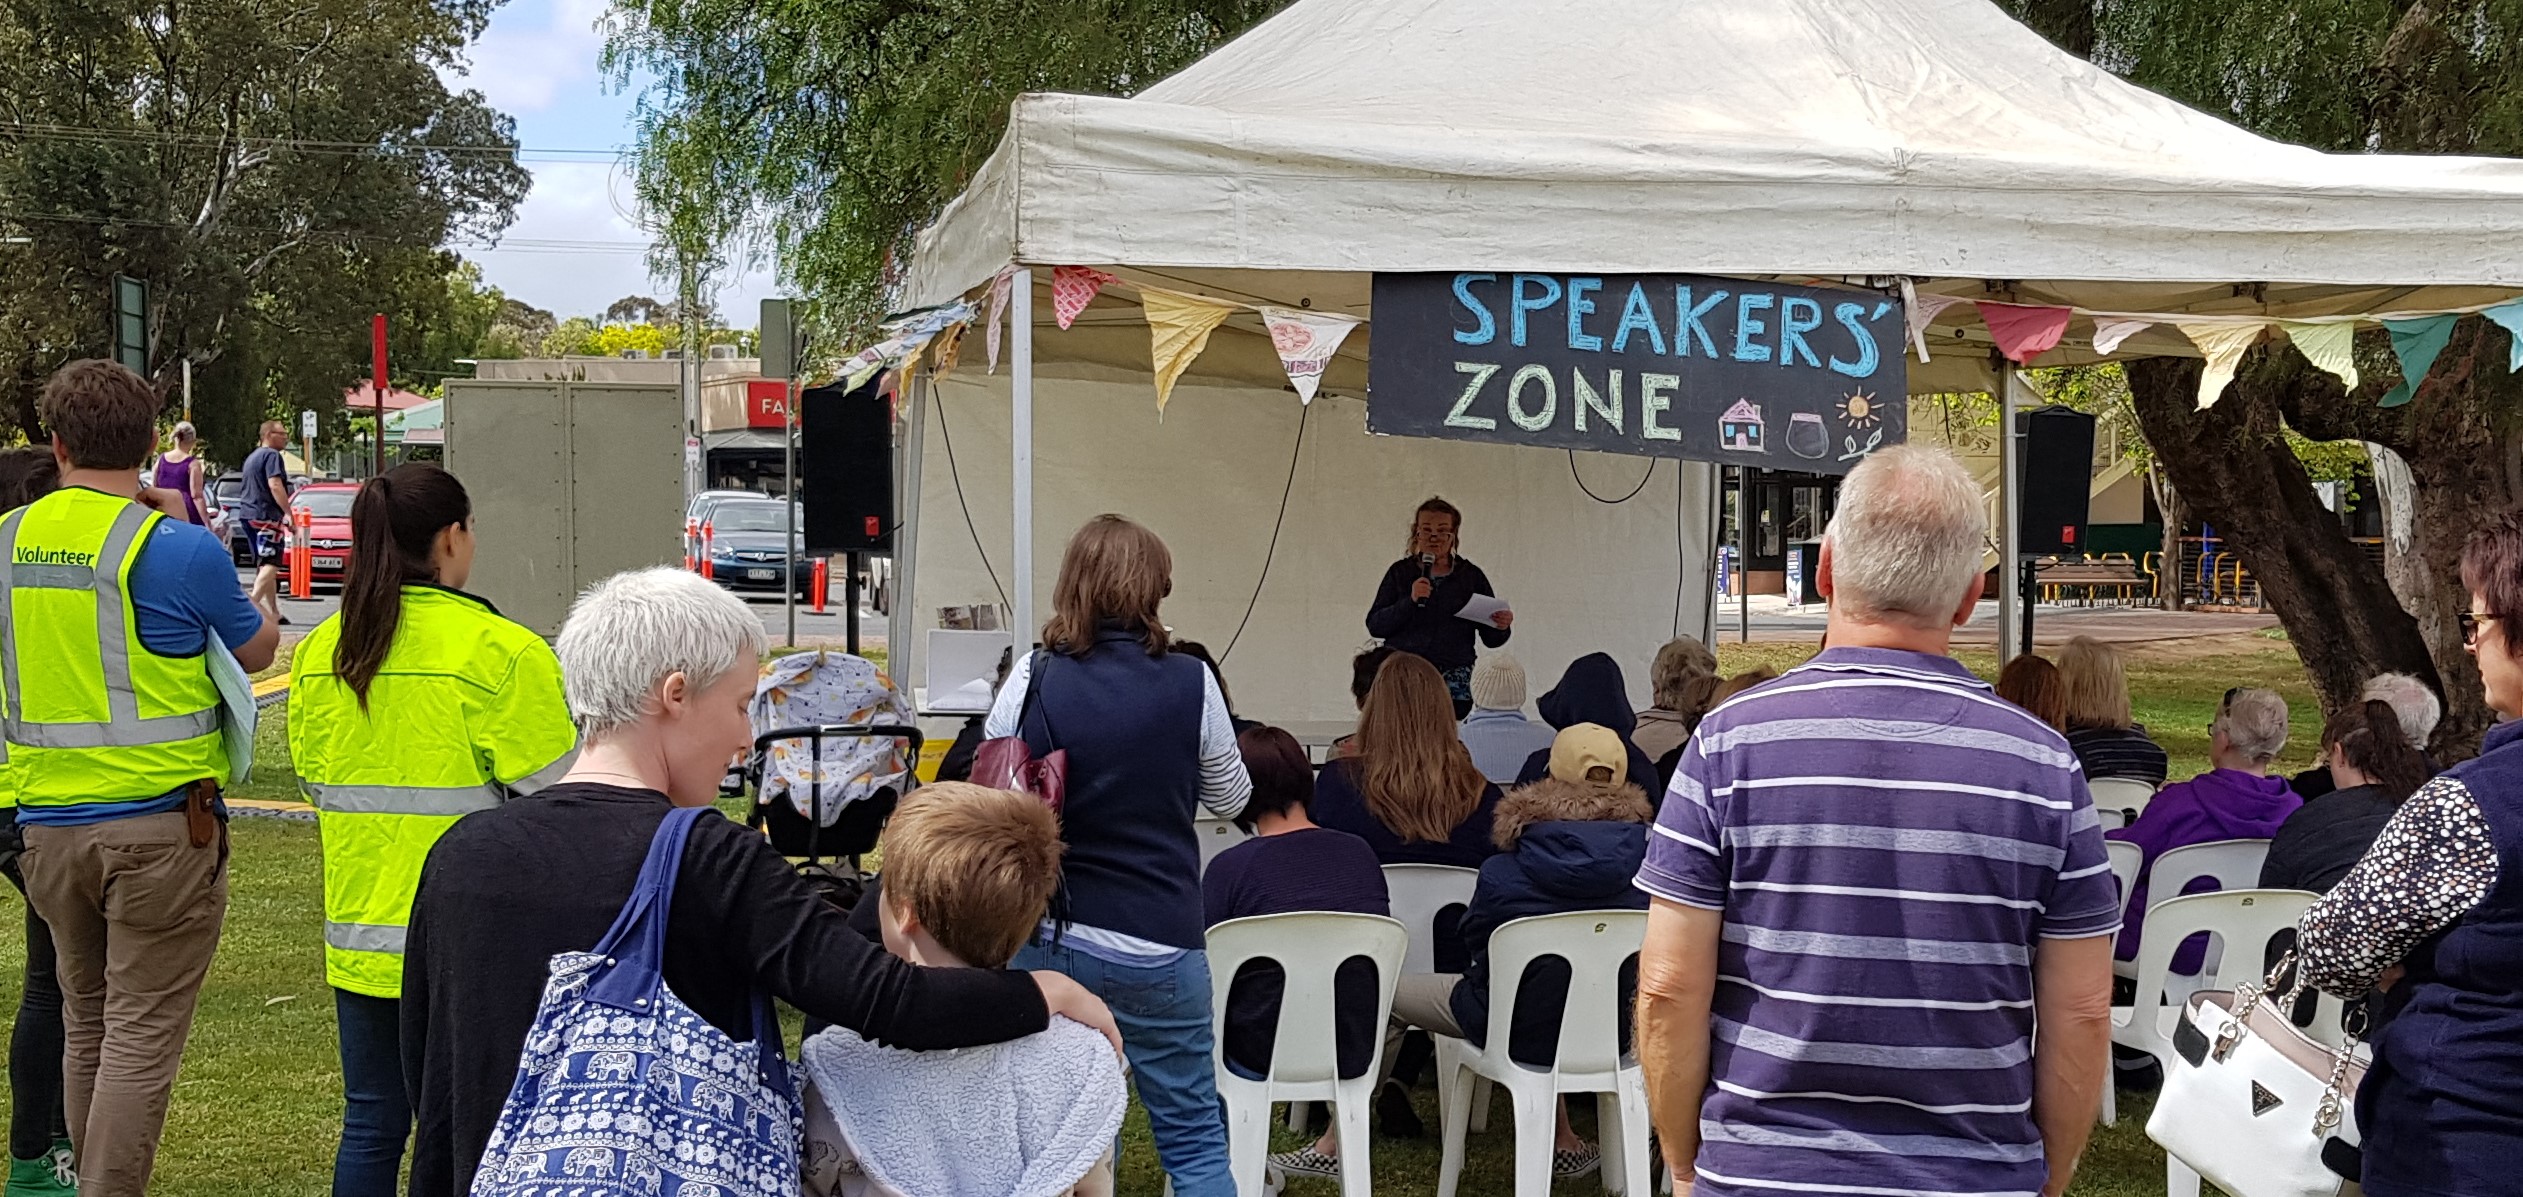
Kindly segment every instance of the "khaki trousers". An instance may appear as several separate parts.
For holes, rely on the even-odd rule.
[[[81,1197],[140,1197],[145,1193],[164,1127],[168,1103],[203,981],[218,944],[228,900],[225,827],[207,847],[192,847],[185,814],[179,811],[78,826],[26,826],[22,862],[30,901],[54,933],[65,1006],[64,1107],[77,1156]]]

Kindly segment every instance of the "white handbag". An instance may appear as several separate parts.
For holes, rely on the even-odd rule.
[[[2301,985],[2274,1001],[2265,995],[2294,960],[2290,953],[2261,985],[2245,984],[2232,991],[2201,991],[2188,999],[2172,1039],[2178,1058],[2171,1062],[2146,1129],[2148,1136],[2202,1177],[2234,1197],[2340,1197],[2362,1193],[2354,1178],[2360,1138],[2350,1107],[2367,1065],[2354,1055],[2355,1037],[2336,1049],[2312,1038],[2288,1019]]]

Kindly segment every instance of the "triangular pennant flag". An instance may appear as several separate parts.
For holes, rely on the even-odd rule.
[[[1053,273],[1053,297],[1057,326],[1063,330],[1069,329],[1076,318],[1092,301],[1104,286],[1117,280],[1114,275],[1089,267],[1057,266]]]
[[[967,330],[968,325],[954,325],[936,337],[935,366],[932,383],[942,382],[950,376],[958,362],[962,340]]]
[[[987,305],[986,326],[986,344],[988,372],[994,373],[999,356],[1001,341],[1002,314],[1010,294],[1012,281],[1021,269],[1012,265],[1003,269],[990,283]]]
[[[2387,320],[2382,322],[2390,335],[2392,346],[2402,368],[2403,380],[2384,396],[2378,406],[2393,407],[2408,403],[2448,341],[2458,317],[2450,314],[2413,319]]]
[[[2061,339],[2073,314],[2070,308],[2022,305],[1978,300],[1977,306],[1999,349],[2007,358],[2021,365],[2056,346]]]
[[[2314,322],[2280,321],[2280,327],[2309,362],[2339,377],[2347,390],[2353,391],[2360,383],[2360,375],[2353,359],[2354,324],[2348,321]]]
[[[1351,316],[1266,306],[1259,310],[1291,383],[1305,404],[1309,404],[1317,391],[1322,374],[1349,332],[1362,322]]]
[[[1176,381],[1204,348],[1211,332],[1238,308],[1232,305],[1196,296],[1152,288],[1142,288],[1141,301],[1151,331],[1153,359],[1160,420]]]
[[[2510,334],[2510,372],[2523,370],[2523,300],[2515,300],[2488,309],[2480,314],[2508,330]]]
[[[1913,348],[1923,363],[1931,360],[1926,336],[1929,325],[1938,314],[1962,300],[1958,297],[1931,294],[1925,295],[1917,294],[1911,281],[1905,277],[1901,283],[1906,312],[1907,332]]]
[[[2097,354],[2108,355],[2112,353],[2130,337],[2152,326],[2154,322],[2140,319],[2105,317],[2096,317],[2093,347]]]
[[[2235,376],[2241,357],[2263,334],[2265,326],[2258,324],[2201,323],[2176,325],[2201,351],[2206,361],[2198,392],[2197,407],[2203,410],[2215,404]]]

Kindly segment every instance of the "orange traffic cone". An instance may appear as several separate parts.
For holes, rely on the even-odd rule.
[[[700,573],[706,579],[714,579],[714,566],[712,561],[714,536],[712,522],[704,521],[701,526],[701,554]]]

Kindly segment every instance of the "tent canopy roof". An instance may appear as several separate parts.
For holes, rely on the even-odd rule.
[[[1496,269],[1679,272],[1859,281],[1909,275],[1926,291],[2103,310],[2296,316],[2443,309],[2491,302],[2523,288],[2523,161],[2324,153],[2271,141],[2127,83],[2054,47],[1985,0],[1304,0],[1135,99],[1034,93],[1015,102],[1007,135],[967,189],[921,237],[905,302],[924,307],[972,290],[1008,262],[1128,267],[1125,278],[1222,297],[1368,315],[1369,271]],[[1958,308],[1939,324],[1938,343],[1988,343],[1976,320]],[[2133,338],[2119,355],[2196,352],[2166,328]],[[2069,360],[2092,359],[2081,321],[2068,339]]]

